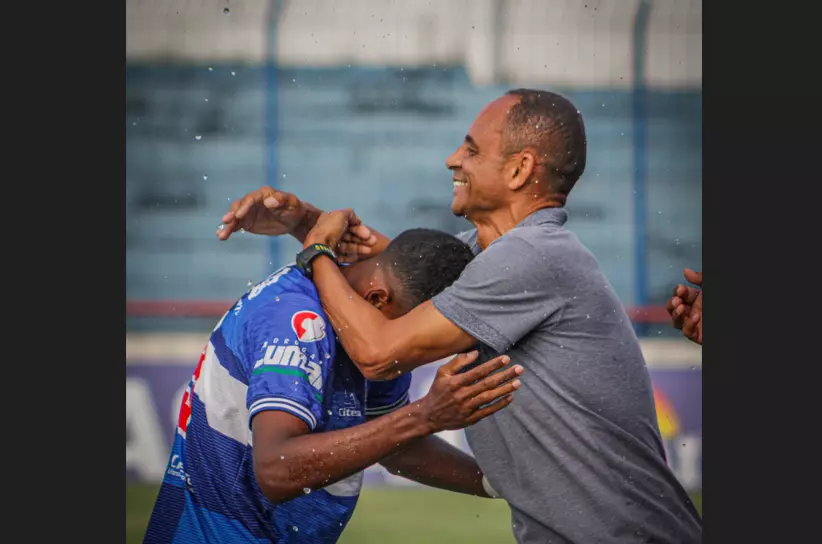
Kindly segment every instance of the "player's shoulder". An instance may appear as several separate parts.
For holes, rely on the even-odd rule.
[[[252,311],[248,313],[270,312],[271,307],[287,307],[293,304],[300,305],[310,305],[317,308],[321,307],[319,296],[312,282],[307,278],[293,265],[287,265],[277,270],[255,285],[240,299],[240,303]]]

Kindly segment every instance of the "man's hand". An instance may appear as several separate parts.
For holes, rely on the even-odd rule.
[[[682,330],[684,336],[694,342],[701,345],[703,340],[702,329],[703,318],[702,311],[703,293],[701,289],[683,285],[678,285],[674,290],[673,297],[668,301],[666,308],[672,319],[672,323],[675,328]],[[695,285],[702,287],[702,273],[686,268],[684,273],[686,280]]]
[[[510,357],[503,355],[490,360],[464,373],[458,372],[476,360],[478,355],[477,350],[466,354],[461,354],[439,368],[429,393],[418,402],[424,417],[430,424],[434,433],[442,431],[459,429],[469,426],[507,406],[511,402],[513,392],[521,386],[519,380],[515,378],[523,372],[523,367],[517,365],[491,375],[491,373],[502,368],[510,362]]]
[[[306,227],[305,223],[315,221],[318,210],[298,199],[295,195],[266,186],[251,192],[240,199],[233,202],[229,210],[222,218],[222,226],[217,232],[217,237],[222,241],[227,240],[233,233],[242,229],[251,233],[275,236],[286,234],[294,234],[302,228]]]
[[[324,244],[338,250],[344,235],[352,229],[362,226],[360,220],[350,208],[324,213],[318,218],[315,224],[306,237],[304,243],[305,248],[315,243]]]

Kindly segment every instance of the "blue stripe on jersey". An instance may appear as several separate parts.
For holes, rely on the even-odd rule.
[[[247,371],[242,363],[237,356],[228,346],[222,328],[217,328],[211,335],[210,341],[214,347],[216,355],[220,363],[229,373],[232,377],[244,384],[248,385]]]

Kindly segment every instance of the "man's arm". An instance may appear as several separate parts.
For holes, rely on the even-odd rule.
[[[522,367],[516,365],[489,376],[511,360],[505,356],[498,357],[462,374],[458,372],[477,358],[477,352],[461,355],[440,368],[428,394],[418,401],[389,414],[348,429],[313,434],[304,420],[284,411],[270,410],[259,412],[252,418],[253,450],[255,476],[262,492],[273,502],[281,502],[303,494],[305,489],[319,489],[358,472],[427,435],[449,429],[463,428],[507,406],[520,382],[514,378],[522,372]]]
[[[447,319],[435,308],[430,300],[419,305],[400,318],[391,320],[355,292],[332,260],[323,256],[315,259],[313,265],[313,280],[321,298],[324,310],[346,352],[368,380],[387,380],[420,366],[471,348],[478,340]]]
[[[490,346],[499,352],[503,352],[543,322],[559,319],[569,289],[560,287],[562,263],[543,250],[539,252],[527,242],[514,236],[501,239],[490,245],[469,264],[455,283],[429,301],[419,305],[402,317],[391,320],[354,293],[334,262],[327,255],[319,256],[313,262],[313,279],[326,314],[337,332],[337,337],[360,370],[368,379],[376,381],[390,379],[398,374],[474,346],[478,341]],[[333,246],[349,225],[358,221],[351,210],[339,210],[322,216],[306,238],[305,247],[317,243]]]
[[[474,458],[436,436],[426,436],[394,454],[381,460],[380,464],[393,474],[436,488],[483,497],[490,497],[482,484],[483,474]]]

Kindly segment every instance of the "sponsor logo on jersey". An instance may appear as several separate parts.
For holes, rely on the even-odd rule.
[[[297,336],[299,341],[304,342],[314,342],[325,338],[326,334],[325,330],[326,325],[323,319],[316,312],[305,310],[294,313],[291,319],[291,326]]]
[[[317,391],[321,392],[323,387],[322,367],[319,362],[310,361],[306,355],[299,346],[269,345],[266,349],[264,357],[255,362],[254,373],[269,372],[274,372],[299,376],[307,380]]]

